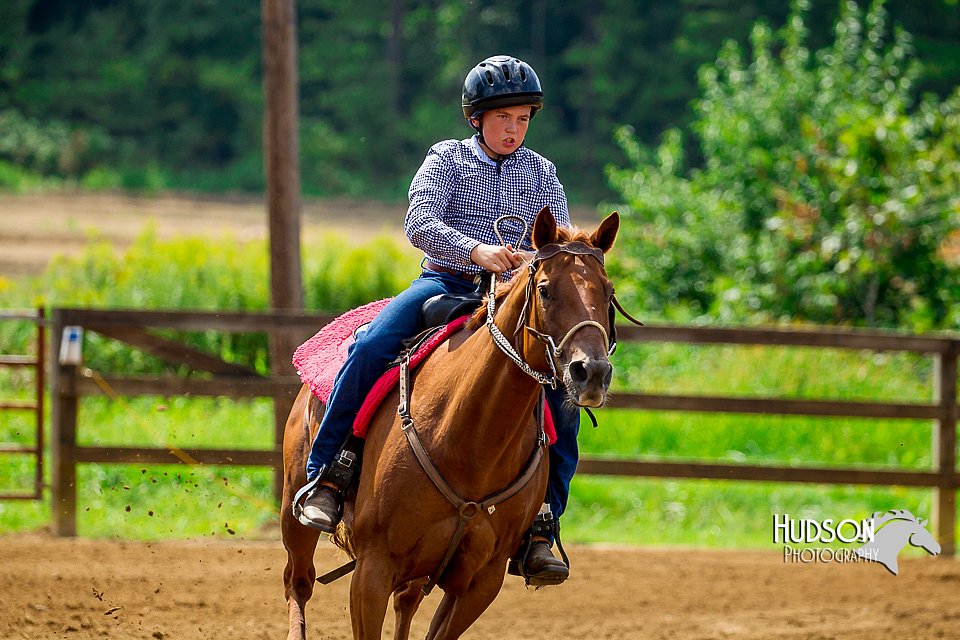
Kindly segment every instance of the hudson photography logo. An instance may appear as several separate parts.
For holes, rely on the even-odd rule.
[[[932,555],[939,555],[941,548],[926,528],[928,521],[919,519],[907,510],[892,510],[885,512],[876,512],[869,519],[859,520],[850,519],[832,520],[795,519],[788,514],[773,513],[773,543],[783,545],[784,563],[822,563],[875,562],[881,564],[894,575],[898,574],[898,554],[908,544],[923,549]],[[848,546],[824,546],[838,542]]]

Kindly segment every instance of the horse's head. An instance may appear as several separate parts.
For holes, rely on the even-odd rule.
[[[874,532],[873,539],[856,551],[858,555],[882,564],[896,576],[899,570],[897,557],[901,549],[908,543],[913,546],[922,548],[932,555],[939,555],[941,547],[926,528],[928,521],[919,519],[907,510],[890,510],[886,512],[875,512],[872,517]]]
[[[613,315],[610,311],[614,289],[604,270],[603,257],[613,246],[619,227],[619,215],[615,212],[609,215],[592,234],[559,228],[549,208],[543,208],[535,220],[532,237],[537,253],[529,268],[526,299],[524,349],[525,353],[533,353],[536,343],[546,343],[551,358],[566,387],[569,399],[579,406],[598,407],[605,402],[612,375],[612,366],[609,360],[613,339]]]
[[[925,520],[916,521],[917,527],[911,533],[908,541],[912,546],[919,547],[923,549],[932,555],[939,555],[941,548],[940,544],[934,539],[930,532],[926,529],[927,521]]]

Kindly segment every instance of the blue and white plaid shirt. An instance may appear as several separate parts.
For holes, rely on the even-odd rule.
[[[405,231],[412,244],[425,252],[426,257],[441,266],[465,273],[477,274],[484,270],[469,259],[473,248],[479,244],[500,244],[493,227],[493,222],[503,214],[520,215],[527,223],[527,231],[524,238],[518,221],[503,221],[500,226],[504,242],[520,250],[532,251],[530,235],[536,214],[548,204],[559,226],[569,226],[570,222],[565,192],[557,178],[555,164],[523,145],[498,163],[485,154],[476,135],[466,140],[446,140],[433,145],[412,181],[409,193],[409,206],[405,220]]]

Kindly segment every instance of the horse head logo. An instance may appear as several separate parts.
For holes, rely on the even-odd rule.
[[[942,549],[926,529],[927,520],[918,520],[909,510],[891,510],[886,512],[877,512],[872,515],[872,521],[874,534],[873,539],[854,552],[864,559],[881,563],[894,575],[898,574],[897,554],[907,544],[922,548],[932,555],[938,555]]]

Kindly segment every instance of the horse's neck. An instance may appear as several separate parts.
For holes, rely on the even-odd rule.
[[[886,551],[890,550],[895,554],[904,546],[906,545],[915,523],[905,520],[895,520],[890,522],[875,532],[874,540],[863,546],[870,548],[876,548]]]
[[[522,461],[528,456],[538,433],[532,426],[533,411],[539,399],[540,385],[506,356],[494,342],[487,326],[481,326],[456,352],[449,360],[446,366],[462,383],[446,386],[449,391],[446,400],[449,407],[456,407],[455,412],[446,412],[451,417],[440,425],[445,437],[455,438],[466,465],[472,460],[481,463],[489,463],[490,459],[516,458]],[[523,305],[523,291],[518,287],[507,296],[496,315],[496,324],[503,334],[514,341],[513,336]]]

